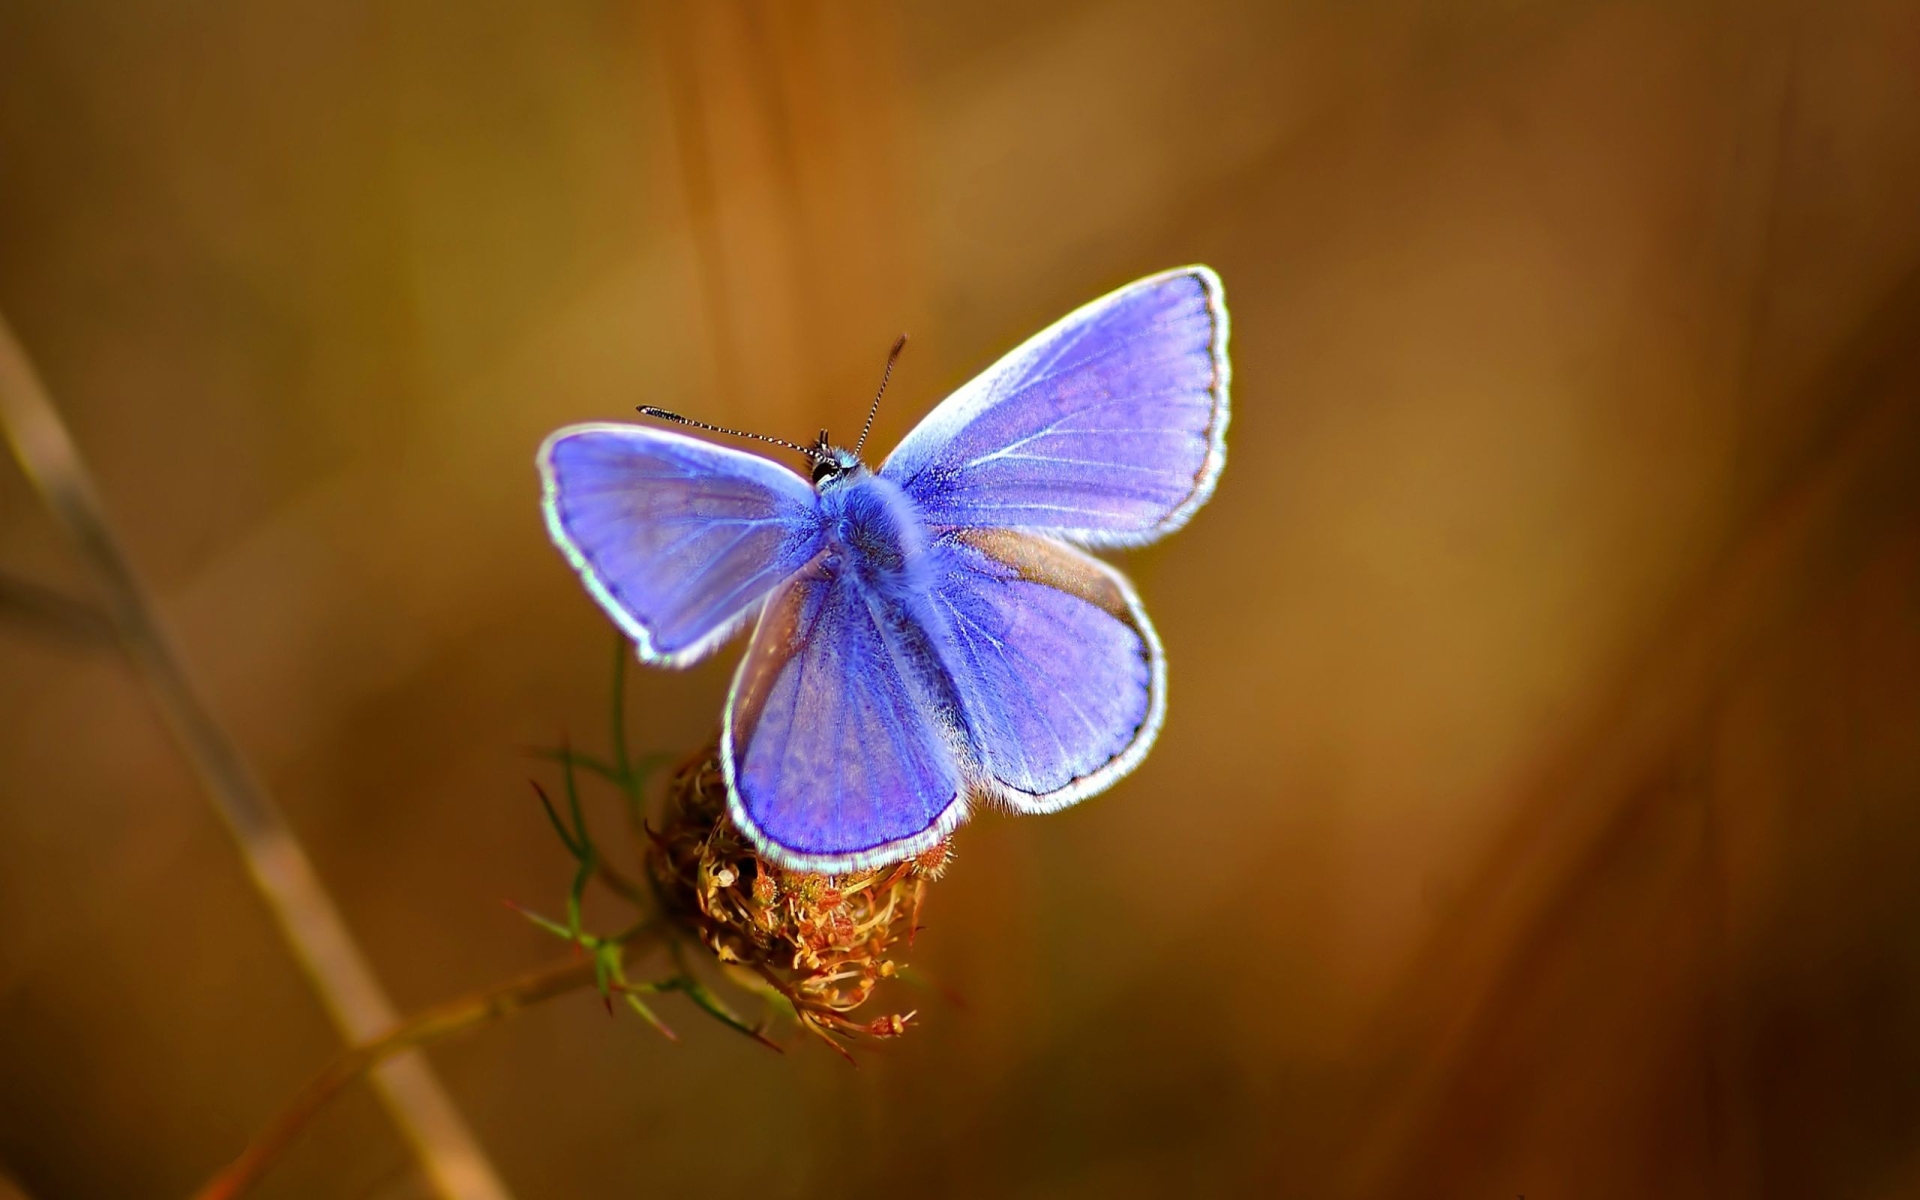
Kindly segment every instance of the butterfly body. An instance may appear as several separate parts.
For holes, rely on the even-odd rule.
[[[643,661],[675,667],[698,660],[746,622],[755,628],[724,711],[721,753],[733,819],[767,856],[791,868],[835,872],[897,860],[938,844],[983,797],[1018,811],[1052,811],[1104,789],[1144,759],[1165,715],[1165,659],[1157,636],[1129,582],[1076,545],[1140,545],[1180,526],[1210,496],[1223,462],[1227,410],[1226,310],[1217,277],[1202,267],[1146,278],[1087,306],[1025,344],[941,405],[876,469],[820,438],[810,481],[767,460],[659,428],[606,424],[572,426],[552,434],[540,452],[549,529],[595,598],[633,639]]]
[[[925,590],[928,533],[913,503],[894,482],[873,474],[862,464],[817,486],[829,554],[828,569],[851,571],[868,586],[902,598]]]

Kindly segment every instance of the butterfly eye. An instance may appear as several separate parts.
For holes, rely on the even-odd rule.
[[[841,473],[842,469],[839,464],[828,458],[823,457],[816,460],[812,474],[812,480],[817,485],[825,480]]]

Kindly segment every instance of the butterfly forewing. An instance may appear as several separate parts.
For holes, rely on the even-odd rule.
[[[540,453],[549,531],[585,579],[592,595],[636,642],[643,659],[678,667],[698,659],[731,634],[769,591],[815,555],[823,537],[816,493],[799,475],[765,459],[664,431],[625,425],[602,424],[567,427],[550,436]]]
[[[1227,316],[1219,280],[1207,267],[1190,267],[1143,279],[1082,308],[1018,348],[950,397],[902,441],[880,472],[903,487],[931,526],[1037,529],[1087,545],[1136,545],[1178,528],[1209,496],[1224,461],[1228,405]]]

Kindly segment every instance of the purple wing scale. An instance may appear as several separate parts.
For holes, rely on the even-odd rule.
[[[926,622],[862,582],[852,570],[830,574],[816,564],[771,596],[734,682],[723,730],[721,759],[729,786],[731,817],[765,852],[790,868],[841,873],[907,857],[939,843],[965,816],[966,741],[955,683],[947,673]]]
[[[1152,276],[1096,300],[1025,343],[949,398],[901,442],[880,473],[902,487],[932,527],[1026,528],[1092,546],[1140,545],[1178,528],[1209,498],[1224,462],[1229,407],[1228,322],[1221,284],[1211,269],[1195,266]]]
[[[950,633],[948,656],[975,733],[984,781],[1015,809],[1032,812],[1058,809],[1098,792],[1132,769],[1144,757],[1158,733],[1165,711],[1165,667],[1159,640],[1131,588],[1117,571],[1060,542],[1011,531],[954,531],[934,543],[933,599]]]
[[[563,428],[548,438],[539,455],[549,533],[584,579],[591,594],[635,642],[641,659],[657,665],[684,666],[700,659],[738,629],[770,591],[815,556],[823,540],[817,495],[799,475],[764,459],[669,432],[620,424],[591,424]]]

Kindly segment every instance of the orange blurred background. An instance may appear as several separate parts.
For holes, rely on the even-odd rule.
[[[499,902],[558,909],[571,865],[528,793],[528,745],[603,739],[610,627],[543,535],[531,455],[549,428],[656,404],[790,438],[856,427],[893,336],[913,333],[873,439],[886,448],[946,392],[1064,311],[1142,273],[1197,260],[1220,270],[1233,314],[1236,412],[1222,487],[1186,532],[1126,557],[1171,655],[1171,717],[1154,755],[1111,794],[1050,818],[984,818],[963,830],[913,958],[965,1002],[926,1001],[910,1035],[846,1065],[813,1044],[776,1057],[663,999],[681,1046],[574,994],[432,1051],[433,1064],[517,1196],[1160,1195],[1203,1188],[1292,1197],[1912,1196],[1920,1193],[1920,36],[1914,2],[1690,2],[718,3],[0,1],[0,302],[87,453],[129,551],[203,685],[282,804],[397,1004],[410,1011],[552,959],[558,946]],[[339,1045],[192,773],[112,643],[34,597],[96,598],[85,565],[11,461],[0,477],[0,1171],[31,1197],[181,1196],[221,1165]],[[324,1114],[258,1193],[275,1197],[422,1197],[426,1181],[364,1086]],[[711,735],[736,651],[688,672],[635,675],[635,741],[677,755]]]

